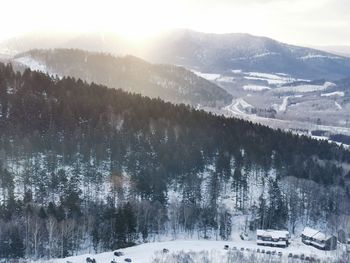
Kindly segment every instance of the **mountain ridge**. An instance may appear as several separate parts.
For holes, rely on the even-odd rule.
[[[167,101],[189,104],[193,106],[199,106],[220,107],[228,103],[232,100],[232,96],[215,84],[198,76],[182,67],[164,64],[153,64],[135,56],[129,55],[122,57],[115,57],[109,54],[93,52],[89,52],[76,49],[54,49],[52,50],[34,50],[16,55],[12,61],[23,66],[48,72],[49,74],[79,78],[88,82],[93,82],[116,88],[121,88],[127,91],[138,93],[155,98],[159,97]]]
[[[306,48],[293,45],[289,45],[266,37],[259,37],[248,34],[241,33],[223,34],[211,34],[187,30],[178,31],[174,34],[163,35],[159,38],[158,43],[149,57],[153,57],[157,61],[165,61],[190,67],[194,67],[200,71],[217,73],[233,70],[254,71],[268,73],[276,73],[280,72],[289,74],[296,77],[309,79],[326,78],[334,79],[346,77],[350,75],[350,59],[345,57],[310,48]],[[157,50],[164,50],[164,52],[157,52]]]
[[[77,48],[92,51],[98,51],[121,55],[132,54],[153,62],[182,65],[188,68],[216,73],[233,70],[255,71],[269,73],[285,73],[296,77],[310,79],[340,79],[350,76],[350,58],[315,49],[283,43],[268,37],[256,36],[245,33],[229,33],[225,34],[203,33],[187,29],[175,29],[151,38],[143,42],[141,46],[135,45],[119,36],[110,33],[102,34],[79,34],[72,36],[65,36],[60,40],[45,38],[41,41],[34,38],[34,46],[30,44],[33,40],[28,36],[6,41],[0,44],[0,50],[12,50],[18,53],[35,48]]]

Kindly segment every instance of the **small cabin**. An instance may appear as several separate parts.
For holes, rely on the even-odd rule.
[[[313,229],[308,227],[305,227],[304,231],[303,231],[301,236],[303,244],[310,245],[321,250],[335,250],[337,247],[337,239],[335,236],[331,235],[327,235],[318,230]]]
[[[284,247],[282,248],[288,247],[290,238],[290,234],[288,231],[282,230],[259,230],[258,228],[257,233],[257,245],[269,246],[278,247]]]

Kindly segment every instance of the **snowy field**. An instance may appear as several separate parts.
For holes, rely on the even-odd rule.
[[[244,85],[243,88],[244,90],[253,91],[259,91],[270,90],[271,88],[266,86],[252,85]]]
[[[337,86],[333,83],[329,82],[326,82],[322,85],[305,85],[291,86],[287,86],[274,89],[275,92],[282,93],[286,92],[305,93],[310,92],[321,91],[325,90],[331,87],[333,87]]]
[[[215,81],[216,79],[220,78],[221,75],[220,74],[210,73],[203,73],[198,71],[192,70],[192,72],[198,76],[202,77],[203,78],[211,81]]]
[[[323,93],[320,95],[323,97],[337,96],[344,97],[345,95],[346,94],[342,91],[335,91],[337,92]]]
[[[249,80],[262,80],[267,81],[269,85],[279,85],[289,83],[297,80],[285,74],[272,74],[256,72],[248,72],[246,73],[245,74],[245,78]]]
[[[292,78],[292,77],[286,74],[280,73],[272,74],[256,72],[243,72],[242,70],[238,69],[236,70],[231,70],[231,72],[236,76],[234,77],[230,76],[222,75],[218,73],[205,73],[193,70],[192,71],[193,73],[210,81],[223,82],[227,82],[227,83],[235,81],[236,77],[246,79],[244,80],[251,81],[264,81],[268,83],[270,85],[278,85],[290,83],[294,81],[300,81],[301,79]]]
[[[136,246],[118,250],[124,253],[124,255],[119,257],[114,256],[113,252],[108,252],[92,255],[94,254],[88,254],[60,259],[56,259],[44,261],[34,261],[38,263],[86,263],[86,258],[90,257],[95,259],[97,263],[110,263],[113,259],[117,262],[125,262],[126,257],[137,263],[153,263],[156,258],[162,258],[167,256],[162,253],[163,249],[168,249],[170,254],[182,253],[183,252],[187,253],[192,252],[196,253],[205,252],[210,254],[210,263],[221,262],[220,260],[231,255],[227,253],[235,251],[241,251],[247,258],[254,255],[255,257],[264,259],[267,257],[278,262],[288,262],[288,257],[289,253],[300,256],[302,255],[311,257],[322,260],[320,262],[333,262],[332,260],[339,257],[342,254],[343,248],[339,248],[335,251],[325,252],[309,246],[304,245],[298,241],[292,242],[291,246],[287,248],[276,248],[261,246],[257,246],[254,241],[218,241],[196,240],[181,240],[177,241],[148,243]],[[275,252],[275,254],[268,255],[256,252],[258,248],[266,251]],[[225,244],[229,246],[229,250],[224,249]],[[277,255],[279,251],[283,254],[281,256]]]
[[[299,58],[300,60],[317,59],[329,59],[340,60],[345,58],[338,56],[318,55],[320,54],[318,54],[309,54],[305,56]]]

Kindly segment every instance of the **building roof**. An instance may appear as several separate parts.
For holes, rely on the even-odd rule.
[[[305,227],[302,233],[302,235],[307,236],[305,237],[313,238],[319,240],[326,240],[331,237],[329,236],[325,236],[327,235],[321,232],[321,231],[310,228],[309,227]]]
[[[305,227],[302,233],[302,235],[309,237],[312,237],[321,231],[317,230],[307,227]]]
[[[272,238],[279,238],[283,237],[284,238],[289,237],[289,231],[281,230],[262,230],[258,229],[257,232],[257,236],[270,236]]]

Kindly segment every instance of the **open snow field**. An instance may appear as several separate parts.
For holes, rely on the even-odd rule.
[[[319,250],[315,248],[305,245],[298,241],[292,242],[291,246],[287,248],[275,248],[263,246],[257,246],[255,241],[220,241],[198,240],[180,240],[176,241],[160,242],[142,244],[137,246],[127,248],[118,250],[123,252],[125,254],[120,257],[115,257],[113,252],[107,252],[94,255],[90,254],[87,254],[60,259],[55,259],[44,261],[36,261],[42,263],[65,263],[69,262],[74,263],[86,263],[86,257],[95,258],[96,263],[109,263],[114,259],[118,262],[124,262],[125,258],[129,258],[136,263],[151,263],[158,256],[162,257],[162,250],[165,248],[169,250],[169,254],[183,252],[198,252],[206,251],[210,253],[212,262],[223,262],[219,260],[227,256],[227,252],[232,250],[225,250],[223,246],[229,245],[230,249],[235,247],[237,251],[241,251],[241,248],[244,248],[243,253],[248,256],[255,253],[257,257],[269,257],[280,262],[288,262],[288,254],[290,253],[299,255],[311,256],[324,262],[333,262],[330,260],[337,258],[338,255],[341,255],[342,248],[338,248],[338,250],[328,252]],[[259,248],[260,250],[265,249],[265,251],[276,251],[276,255],[267,256],[255,252]],[[282,256],[277,255],[278,252],[283,252]]]

